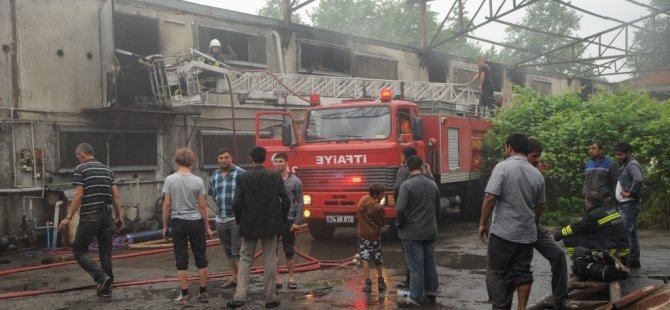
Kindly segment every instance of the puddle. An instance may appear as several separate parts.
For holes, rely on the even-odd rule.
[[[436,252],[436,265],[452,269],[469,270],[477,270],[486,268],[486,257],[484,256],[470,254],[464,253],[442,252]]]

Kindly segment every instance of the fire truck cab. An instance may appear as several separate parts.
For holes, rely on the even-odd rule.
[[[408,101],[392,100],[391,90],[383,90],[379,100],[356,100],[321,106],[315,99],[305,113],[304,122],[300,132],[289,112],[257,112],[256,117],[256,145],[265,146],[270,156],[283,151],[289,158],[289,169],[301,179],[303,185],[304,203],[303,220],[309,224],[311,235],[316,238],[330,238],[338,226],[355,226],[358,203],[361,197],[367,194],[369,185],[376,182],[384,185],[386,192],[382,202],[388,223],[394,226],[395,214],[395,203],[393,193],[396,172],[402,163],[401,150],[409,146],[416,148],[418,155],[433,168],[434,175],[443,196],[441,213],[458,204],[459,197],[454,183],[465,184],[478,178],[479,154],[482,133],[490,126],[488,120],[440,115],[439,111],[434,114],[422,114],[420,105]],[[272,159],[265,164],[271,168]],[[459,174],[455,179],[449,172]],[[449,152],[455,152],[455,157]]]

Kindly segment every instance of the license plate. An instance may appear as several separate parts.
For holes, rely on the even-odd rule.
[[[355,221],[354,216],[350,215],[346,216],[342,215],[343,216],[326,216],[326,222],[329,223],[354,223]]]

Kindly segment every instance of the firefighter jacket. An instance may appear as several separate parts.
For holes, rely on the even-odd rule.
[[[565,246],[580,246],[590,250],[628,249],[629,245],[624,226],[622,216],[617,210],[606,203],[601,204],[588,210],[581,220],[576,223],[566,226],[559,231],[555,231],[554,238],[558,241],[566,237]],[[571,239],[572,243],[579,243],[577,244],[568,244],[568,239]]]

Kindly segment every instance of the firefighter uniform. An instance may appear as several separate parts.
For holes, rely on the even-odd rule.
[[[578,246],[591,250],[606,250],[611,255],[625,260],[630,252],[628,240],[626,236],[623,221],[620,213],[614,208],[605,203],[603,203],[588,210],[581,220],[576,223],[569,225],[554,233],[554,239],[557,241],[564,239],[564,244],[570,257],[574,252],[574,248]]]

